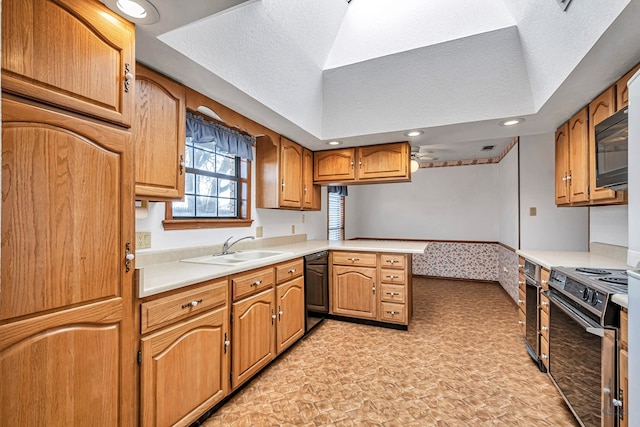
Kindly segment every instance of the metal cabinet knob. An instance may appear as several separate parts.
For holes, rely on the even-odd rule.
[[[525,301],[520,299],[518,299],[518,304],[520,305],[525,303]]]
[[[550,329],[546,326],[541,326],[541,328],[543,331],[547,331]]]
[[[524,321],[520,320],[518,322],[519,325],[524,325]]]
[[[262,282],[262,280],[257,280],[259,281],[256,281],[250,284],[250,286],[259,286]]]
[[[523,281],[518,281],[518,284],[521,285],[522,285],[526,283]]]
[[[541,306],[549,306],[549,302],[543,301],[541,302]]]
[[[547,355],[543,353],[542,355],[541,353],[541,359],[548,359],[548,355]]]
[[[526,267],[522,264],[518,264],[518,268],[523,268]]]

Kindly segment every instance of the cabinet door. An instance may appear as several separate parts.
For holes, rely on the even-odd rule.
[[[568,204],[570,200],[567,179],[569,171],[569,124],[567,122],[555,132],[555,203],[558,205]]]
[[[295,143],[281,136],[280,147],[280,164],[279,168],[280,172],[280,207],[302,208],[302,164],[303,160],[302,151],[302,147]]]
[[[299,277],[277,287],[276,295],[278,319],[277,328],[277,352],[280,353],[294,343],[304,335],[305,327],[304,288],[304,277]]]
[[[303,209],[308,210],[321,210],[321,187],[318,185],[314,185],[313,180],[313,152],[307,149],[303,148]]]
[[[621,399],[623,403],[622,410],[622,415],[620,419],[620,427],[629,427],[629,417],[628,413],[629,409],[629,395],[628,391],[629,387],[628,374],[628,350],[621,349],[619,353],[620,364],[619,369],[619,383],[620,395],[619,399]]]
[[[276,317],[274,299],[275,297],[273,287],[258,294],[233,303],[232,348],[232,385],[234,389],[251,377],[274,358],[276,353],[275,338],[276,329],[275,322]]]
[[[355,180],[355,150],[351,148],[344,149],[321,151],[314,152],[314,182],[328,183],[335,182],[346,182]]]
[[[615,85],[616,89],[616,112],[622,109],[628,105],[628,90],[627,83],[635,74],[640,68],[640,64],[639,64],[617,81]]]
[[[2,90],[21,95],[126,126],[130,126],[134,102],[134,91],[132,77],[134,70],[134,25],[115,14],[98,1],[72,0],[4,0],[2,6]]]
[[[134,330],[132,323],[133,264],[125,268],[124,258],[127,242],[133,243],[133,165],[130,136],[128,132],[21,102],[5,94],[2,100],[2,188],[1,227],[2,239],[1,260],[2,296],[0,300],[0,401],[0,425],[132,425],[135,366],[133,344],[130,338]]]
[[[333,298],[331,303],[333,314],[370,319],[376,319],[376,268],[341,266],[333,266],[332,271],[332,294]]]
[[[185,152],[185,122],[186,118],[184,86],[146,68],[138,64],[136,68],[136,109],[133,127],[135,150],[135,170],[136,196],[152,200],[163,200],[180,199],[184,196],[185,186],[184,156]]]
[[[590,201],[616,201],[616,191],[605,188],[596,188],[596,163],[595,140],[595,127],[598,123],[612,115],[615,111],[615,87],[611,87],[596,98],[589,104],[589,130],[590,164],[589,168],[590,180]]]
[[[141,368],[141,426],[187,426],[224,397],[228,391],[228,350],[225,343],[228,332],[229,315],[226,306],[179,323],[146,337],[141,340],[142,361]]]
[[[357,180],[368,180],[373,179],[378,180],[387,178],[395,180],[398,178],[404,178],[409,179],[409,169],[408,167],[410,159],[409,149],[407,143],[396,143],[392,144],[385,144],[373,146],[359,147],[357,151]]]
[[[569,182],[569,188],[570,192],[569,196],[571,203],[589,201],[589,195],[588,191],[589,185],[589,156],[588,119],[587,108],[584,108],[569,120]]]

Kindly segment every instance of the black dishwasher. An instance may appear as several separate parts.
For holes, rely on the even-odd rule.
[[[305,305],[306,309],[305,328],[306,333],[308,333],[325,319],[329,312],[328,277],[328,250],[304,256],[305,262]]]

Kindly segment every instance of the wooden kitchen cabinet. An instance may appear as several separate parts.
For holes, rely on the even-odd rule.
[[[322,184],[394,182],[410,181],[411,177],[409,168],[410,154],[409,144],[405,142],[360,147],[321,151],[314,152],[314,182]]]
[[[304,283],[304,278],[301,276],[278,285],[276,290],[277,312],[278,316],[277,323],[277,353],[279,354],[294,343],[304,335],[305,329]]]
[[[131,125],[134,102],[134,25],[109,10],[100,1],[72,0],[4,0],[2,4],[2,90],[20,95],[127,127]]]
[[[313,164],[309,159],[313,154],[298,144],[282,136],[276,142],[267,136],[256,138],[256,203],[258,208],[320,210],[320,187],[314,184],[309,177],[312,173]]]
[[[614,203],[621,203],[625,201],[626,192],[622,191],[616,191],[606,188],[602,188],[596,187],[596,177],[595,126],[603,120],[615,113],[616,109],[615,105],[616,99],[615,84],[593,100],[589,105],[589,151],[590,163],[589,161],[590,196],[590,200],[599,204]]]
[[[635,66],[635,67],[622,77],[615,83],[616,93],[616,112],[622,109],[628,105],[628,90],[627,83],[640,68],[640,64]]]
[[[313,179],[313,166],[314,168],[313,152],[303,147],[303,166],[302,170],[303,176],[302,180],[303,184],[303,193],[302,206],[303,210],[321,210],[321,189],[320,185],[315,185]]]
[[[589,198],[589,132],[587,108],[583,108],[556,132],[556,204],[561,205],[588,202]]]
[[[229,363],[227,342],[229,326],[229,315],[225,300],[221,307],[187,319],[142,338],[141,343],[141,425],[145,427],[152,426],[188,426],[227,395],[229,386]],[[226,281],[222,285],[226,290]]]
[[[232,314],[232,371],[231,380],[233,390],[245,382],[270,362],[276,355],[276,328],[275,291],[272,287],[266,290],[233,303]]]
[[[626,309],[622,309],[620,313],[620,326],[619,349],[619,376],[618,380],[619,388],[619,398],[622,402],[622,406],[620,409],[620,427],[625,427],[629,426],[629,419],[628,415],[629,407],[629,400],[628,359],[628,312]]]
[[[185,188],[185,128],[186,124],[185,87],[174,81],[137,63],[136,70],[136,108],[133,126],[135,153],[135,188],[136,198],[141,199],[161,201],[180,199],[184,196]]]
[[[407,326],[412,316],[412,278],[410,270],[410,256],[405,254],[382,254],[362,252],[352,252],[334,251],[331,255],[331,313],[338,316],[350,317],[373,320],[385,323],[392,323]]]
[[[0,426],[35,425],[134,425],[136,409],[134,401],[136,371],[132,304],[133,264],[124,260],[127,250],[133,250],[133,157],[130,131],[65,113],[4,93],[2,100],[2,185],[1,230],[2,238],[1,261],[2,293],[0,300]],[[5,1],[2,10],[19,8],[15,1]],[[4,22],[3,30],[15,26],[16,22]],[[51,4],[43,4],[44,9],[54,14]],[[4,19],[17,11],[2,14]]]
[[[522,337],[526,337],[526,280],[524,271],[525,261],[524,257],[518,257],[518,298],[517,302],[518,306],[518,323]]]

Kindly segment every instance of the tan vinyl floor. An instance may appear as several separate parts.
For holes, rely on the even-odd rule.
[[[518,330],[516,305],[498,284],[414,278],[414,316],[408,332],[336,321],[326,321],[313,333],[276,361],[202,425],[207,427],[222,426],[530,426],[577,426],[575,421],[547,375],[539,372],[527,354]]]

